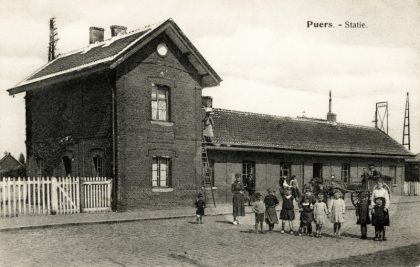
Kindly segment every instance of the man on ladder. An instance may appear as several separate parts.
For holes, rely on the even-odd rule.
[[[211,113],[212,115],[211,109],[206,109],[206,114],[203,120],[203,129],[202,152],[202,159],[203,169],[202,167],[203,190],[205,198],[207,199],[206,191],[208,188],[211,192],[213,203],[216,208],[216,206],[214,197],[212,176],[213,176],[209,163],[206,146],[213,143],[213,136],[214,138],[213,127],[214,123],[211,117]]]

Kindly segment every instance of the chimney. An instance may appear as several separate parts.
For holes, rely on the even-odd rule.
[[[206,112],[211,112],[212,110],[212,101],[213,101],[212,97],[208,96],[202,96],[202,106]]]
[[[127,30],[127,27],[118,25],[112,25],[111,27],[110,25],[111,33],[111,37],[114,37],[121,34],[126,34]]]
[[[104,40],[104,30],[103,28],[95,27],[90,27],[89,30],[89,44],[93,44],[97,42],[103,42]]]
[[[336,114],[332,113],[332,102],[331,91],[329,91],[329,112],[327,114],[327,121],[329,122],[336,123],[336,116],[337,118]]]

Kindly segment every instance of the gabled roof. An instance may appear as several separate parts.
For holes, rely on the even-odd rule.
[[[7,153],[4,157],[0,159],[0,171],[3,171],[1,172],[12,170],[20,167],[23,166],[22,163],[21,163],[17,160],[9,153]]]
[[[333,123],[323,120],[312,120],[308,119],[283,117],[219,109],[214,109],[214,116],[213,114],[215,136],[213,141],[221,146],[208,147],[211,149],[219,149],[228,148],[232,150],[239,148],[267,149],[280,150],[291,152],[295,151],[315,153],[330,153],[366,155],[376,155],[406,157],[411,157],[414,155],[386,134],[375,128],[339,123]]]
[[[99,43],[92,44],[87,47],[65,54],[61,55],[38,70],[14,87],[8,90],[10,94],[15,94],[40,87],[45,86],[46,83],[53,83],[71,74],[80,74],[89,70],[106,69],[113,69],[155,37],[164,32],[169,36],[183,53],[186,54],[188,59],[198,72],[203,78],[204,86],[212,86],[219,85],[221,79],[204,58],[182,32],[172,19],[168,19],[161,23],[147,26],[141,29],[122,35],[117,36]]]

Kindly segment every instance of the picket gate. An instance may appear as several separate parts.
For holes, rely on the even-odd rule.
[[[416,196],[420,195],[420,182],[406,182],[405,180],[404,185],[404,195],[409,195]]]
[[[105,177],[86,177],[81,179],[81,186],[84,197],[82,205],[82,211],[84,212],[107,211],[111,211],[111,181]]]
[[[90,212],[111,211],[111,202],[112,180],[105,177],[91,177],[87,178],[71,177],[29,177],[19,178],[3,177],[0,181],[0,217],[13,217],[27,215],[73,214],[83,212]]]

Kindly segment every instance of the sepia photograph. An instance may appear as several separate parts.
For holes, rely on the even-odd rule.
[[[3,29],[0,47],[0,267],[51,266],[324,266],[420,266],[420,0],[374,0],[361,1],[347,0],[196,0],[72,0],[0,0],[0,21]]]

